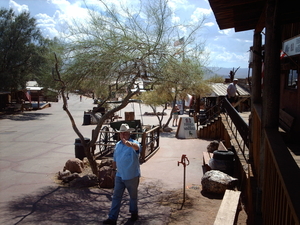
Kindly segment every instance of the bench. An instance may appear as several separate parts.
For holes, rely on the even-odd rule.
[[[236,216],[239,203],[240,196],[241,192],[239,191],[230,190],[226,190],[222,201],[215,220],[214,223],[214,225],[233,225],[235,221]]]
[[[207,152],[203,152],[203,166],[205,167],[205,171],[207,171],[211,170],[210,165],[209,167],[209,162],[212,157],[213,157],[213,153]]]
[[[289,133],[294,122],[294,117],[293,117],[285,111],[282,109],[280,109],[279,114],[279,124],[280,128],[282,128],[285,132]]]

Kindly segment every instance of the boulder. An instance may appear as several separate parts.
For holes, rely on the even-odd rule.
[[[88,174],[82,177],[78,177],[77,179],[72,180],[69,184],[70,187],[83,188],[88,187],[92,187],[98,185],[98,177],[96,175],[92,174]]]
[[[113,167],[108,166],[104,166],[100,168],[98,176],[99,180],[99,184],[101,188],[112,188],[114,187],[115,171],[111,168]]]
[[[75,179],[80,177],[78,173],[73,173],[67,176],[64,176],[62,179],[64,183],[69,183],[71,181],[75,180]]]
[[[68,176],[72,174],[71,173],[69,170],[64,170],[66,171],[59,171],[58,174],[58,178],[59,180],[63,180],[63,178]]]
[[[84,165],[83,161],[79,160],[81,159],[75,158],[74,159],[70,159],[66,162],[64,167],[64,171],[68,170],[72,173],[82,173],[83,169],[84,169]]]
[[[236,186],[238,179],[236,178],[234,178],[228,175],[227,174],[217,170],[210,170],[203,175],[201,182],[202,186],[202,190],[206,192],[218,194],[224,194],[227,188],[228,189],[234,189]]]
[[[108,166],[112,167],[113,161],[114,160],[107,158],[109,159],[102,159],[100,163],[99,168],[103,167],[104,166]]]
[[[217,140],[215,140],[211,142],[210,143],[207,147],[207,151],[211,153],[212,153],[216,150],[218,149],[219,143]]]

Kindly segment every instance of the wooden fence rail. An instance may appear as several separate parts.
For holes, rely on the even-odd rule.
[[[266,138],[264,143],[265,149],[264,172],[264,183],[262,193],[262,203],[263,225],[279,225],[283,224],[288,225],[300,224],[300,198],[299,185],[300,171],[298,166],[291,155],[277,129],[265,129],[265,134]]]

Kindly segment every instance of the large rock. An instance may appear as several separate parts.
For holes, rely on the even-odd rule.
[[[212,153],[216,150],[218,149],[219,143],[217,140],[215,140],[211,142],[210,143],[207,147],[207,151],[211,153]]]
[[[92,174],[88,174],[82,177],[79,177],[73,180],[69,183],[70,187],[82,188],[89,187],[97,186],[98,184],[98,177],[96,175]]]
[[[206,172],[202,178],[201,182],[202,186],[202,190],[206,192],[218,194],[224,194],[227,188],[228,189],[234,189],[235,185],[236,186],[238,179],[236,178],[234,178],[228,175],[227,174],[217,170],[211,170],[207,172]]]
[[[82,173],[83,169],[84,169],[84,165],[83,161],[79,160],[81,159],[75,158],[74,159],[70,159],[66,162],[64,167],[64,171],[68,170],[72,173]]]
[[[112,188],[114,187],[115,171],[111,168],[113,167],[108,166],[104,166],[100,168],[98,176],[99,180],[99,184],[101,188]]]
[[[64,176],[62,180],[63,180],[64,183],[68,183],[80,177],[78,173],[73,173],[67,176]]]
[[[63,180],[63,178],[68,176],[72,174],[71,173],[69,170],[64,170],[66,171],[59,171],[58,174],[58,178],[59,180]]]
[[[109,158],[107,159],[102,159],[100,163],[99,168],[103,167],[104,166],[108,166],[112,167],[113,161],[114,160]]]

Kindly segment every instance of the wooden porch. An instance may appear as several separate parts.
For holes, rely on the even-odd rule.
[[[239,190],[242,191],[242,198],[245,205],[248,216],[248,224],[299,224],[300,212],[300,197],[297,183],[300,176],[299,161],[300,157],[299,153],[291,151],[287,146],[292,144],[284,142],[282,133],[280,132],[281,128],[273,129],[265,129],[266,138],[264,143],[261,143],[261,105],[255,105],[253,113],[240,113],[235,110],[227,100],[222,104],[225,110],[215,121],[206,126],[200,128],[198,132],[199,138],[210,138],[223,140],[227,148],[233,149],[236,154],[235,176],[239,178]],[[265,168],[263,173],[264,181],[263,192],[256,188],[261,178],[259,173],[261,164]],[[261,144],[264,144],[265,148],[264,156],[266,160],[262,163],[260,160],[261,156]],[[265,217],[263,221],[261,213],[257,211],[257,205],[261,206],[262,212]],[[300,142],[293,144],[294,149],[300,149]],[[249,138],[252,133],[253,140]],[[251,132],[252,128],[256,132]]]

